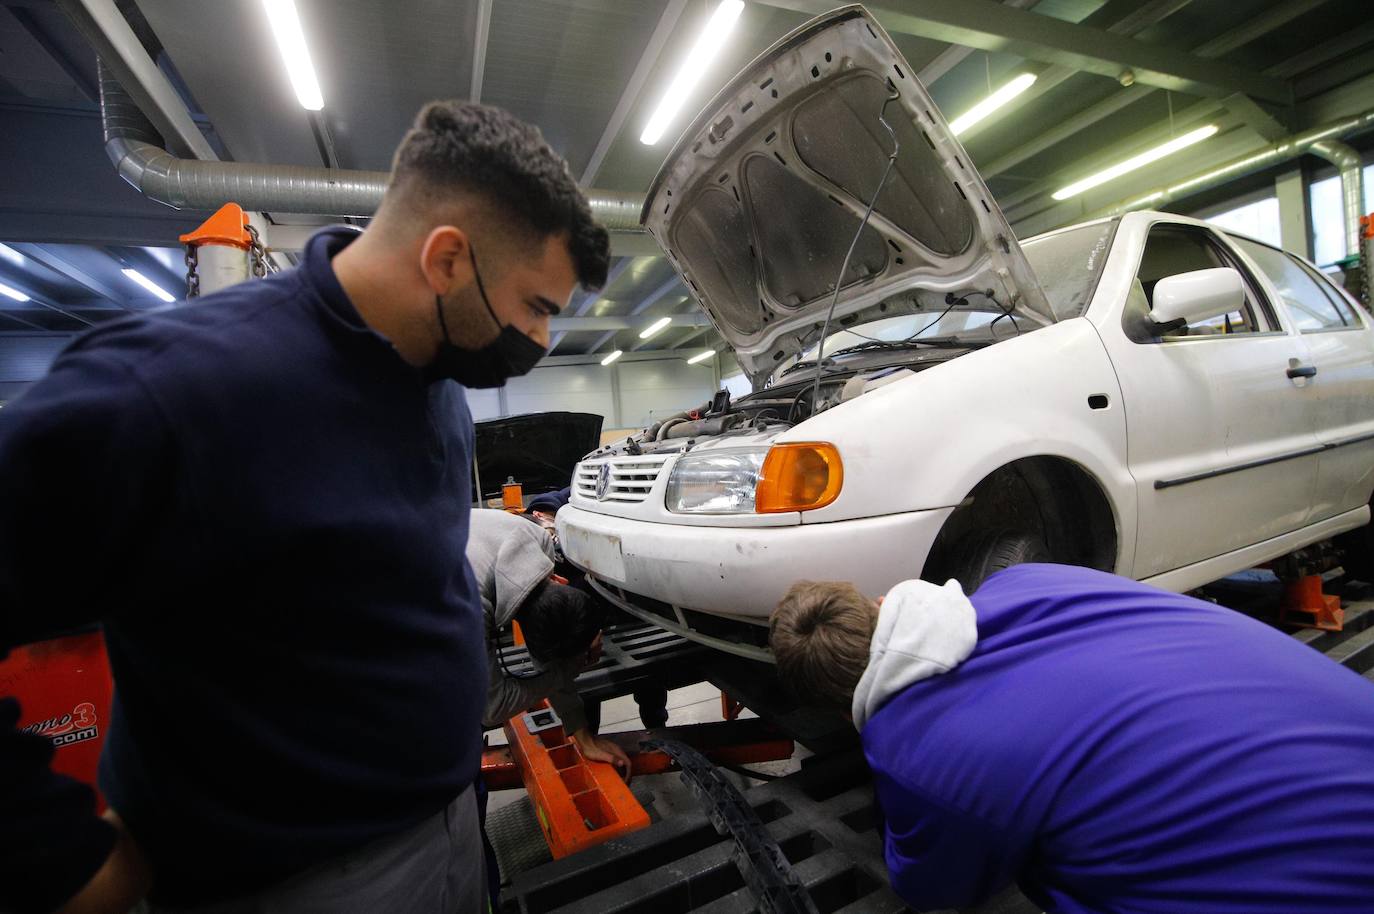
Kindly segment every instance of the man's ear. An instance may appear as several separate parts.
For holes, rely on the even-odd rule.
[[[422,243],[420,251],[420,266],[430,290],[437,295],[446,295],[454,289],[463,287],[474,281],[469,237],[463,230],[452,225],[440,225],[431,230]]]

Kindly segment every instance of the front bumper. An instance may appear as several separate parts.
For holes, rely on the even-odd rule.
[[[652,523],[595,513],[569,505],[558,512],[557,525],[562,550],[570,561],[602,580],[672,606],[715,614],[766,618],[792,584],[801,579],[849,581],[876,598],[899,581],[918,576],[941,527],[954,508],[946,508],[827,523],[778,527],[707,527]]]

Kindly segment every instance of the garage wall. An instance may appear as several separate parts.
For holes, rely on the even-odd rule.
[[[714,369],[708,364],[688,365],[684,360],[673,359],[616,364],[620,389],[620,420],[618,425],[624,427],[637,427],[646,425],[657,418],[699,405],[709,400],[714,392]]]
[[[611,372],[598,364],[537,368],[526,376],[509,381],[505,389],[506,415],[514,415],[559,410],[591,413],[609,417],[614,414],[614,398]]]
[[[27,386],[45,375],[51,363],[72,338],[70,333],[35,334],[0,335],[0,403],[17,398]]]
[[[466,396],[467,402],[474,421],[481,421],[494,418],[498,418],[503,415],[501,407],[499,389],[466,389]]]
[[[639,428],[662,416],[706,403],[717,388],[716,369],[708,362],[690,366],[679,357],[623,362],[606,367],[597,364],[548,366],[534,369],[529,375],[511,380],[503,390],[468,390],[468,402],[475,420],[550,411],[574,411],[602,415],[605,429]]]

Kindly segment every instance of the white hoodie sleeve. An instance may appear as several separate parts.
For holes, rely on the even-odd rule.
[[[976,612],[957,581],[951,580],[942,587],[922,580],[908,580],[895,585],[884,598],[871,644],[868,665],[855,690],[852,706],[854,727],[861,729],[889,698],[915,682],[948,672],[971,654],[977,642]]]

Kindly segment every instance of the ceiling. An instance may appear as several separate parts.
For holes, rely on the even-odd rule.
[[[1006,0],[879,0],[869,8],[890,32],[943,111],[956,116],[1018,72],[1036,72],[1038,82],[1011,106],[960,138],[1018,233],[1024,236],[1087,216],[1158,185],[1252,150],[1273,138],[1368,108],[1374,96],[1374,23],[1365,0]],[[326,102],[316,122],[296,103],[258,2],[213,0],[120,0],[119,8],[222,159],[382,170],[418,106],[435,97],[479,98],[537,124],[587,187],[636,192],[646,190],[675,134],[652,147],[639,143],[639,132],[716,0],[356,0],[296,0]],[[104,155],[95,96],[94,53],[53,2],[0,0],[0,164],[8,190],[0,204],[0,236],[22,259],[0,258],[0,281],[30,294],[29,303],[0,298],[0,338],[74,333],[89,323],[159,304],[119,272],[130,265],[175,293],[185,284],[175,237],[199,224],[206,214],[175,211],[146,200],[120,180]],[[725,345],[710,326],[675,326],[640,341],[637,327],[661,316],[700,314],[664,258],[646,255],[617,257],[610,282],[600,294],[575,296],[570,322],[556,332],[556,355],[601,354],[616,348],[692,352]],[[720,56],[693,93],[675,125],[679,131],[726,80],[782,34],[837,3],[828,0],[750,0]],[[1217,136],[1153,166],[1061,204],[1050,199],[1053,189],[1204,122],[1220,126]],[[599,318],[624,318],[630,329],[605,329]],[[273,214],[277,220],[313,224],[326,220]],[[7,381],[6,354],[0,346],[0,383]]]

